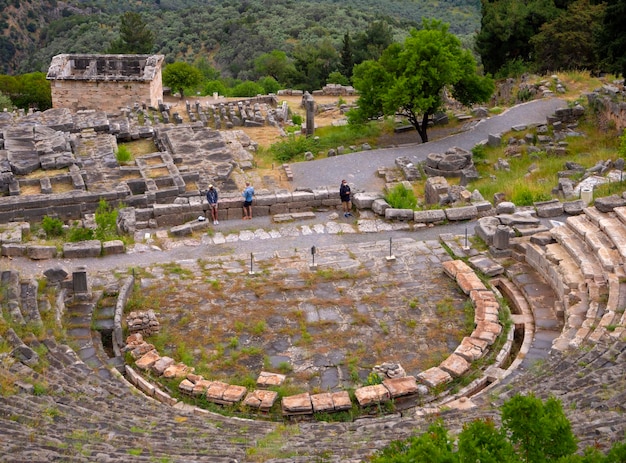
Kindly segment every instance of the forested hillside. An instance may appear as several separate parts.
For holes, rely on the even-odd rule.
[[[128,10],[138,12],[155,35],[154,52],[165,54],[167,63],[182,60],[192,62],[202,56],[224,76],[245,80],[252,77],[253,60],[261,54],[279,50],[291,55],[295,52],[328,46],[339,49],[346,33],[357,34],[376,21],[382,21],[391,28],[394,40],[403,40],[411,26],[419,26],[423,18],[439,18],[450,24],[450,30],[462,38],[469,37],[477,31],[480,23],[480,0],[226,0],[162,0],[129,2],[125,0],[72,0],[65,2],[53,0],[0,0],[0,73],[14,74],[46,70],[52,56],[61,53],[105,53],[119,34],[120,16]]]

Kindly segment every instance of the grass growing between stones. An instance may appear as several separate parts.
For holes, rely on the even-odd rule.
[[[566,138],[567,146],[567,156],[550,155],[543,151],[529,154],[526,146],[522,146],[513,154],[509,145],[510,138],[523,139],[527,133],[536,134],[536,128],[523,132],[511,132],[503,136],[502,147],[484,147],[484,158],[474,161],[481,178],[467,185],[469,190],[478,189],[485,199],[491,199],[495,193],[504,193],[506,198],[513,201],[517,205],[530,205],[534,202],[552,198],[551,191],[558,183],[558,172],[564,170],[566,161],[576,162],[586,168],[593,167],[597,162],[618,158],[617,148],[619,142],[617,129],[600,126],[588,109],[588,114],[582,119],[574,130],[583,136],[571,136]],[[511,167],[509,171],[495,169],[498,159],[506,159]]]

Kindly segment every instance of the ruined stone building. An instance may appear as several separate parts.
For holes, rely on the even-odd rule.
[[[46,78],[51,81],[52,103],[54,108],[67,108],[72,110],[95,109],[107,112],[114,112],[125,106],[132,106],[136,103],[157,107],[159,102],[163,97],[163,90],[161,72],[164,55],[103,55],[81,54],[62,54],[53,57]]]

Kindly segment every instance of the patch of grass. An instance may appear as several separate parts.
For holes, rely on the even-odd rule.
[[[404,184],[399,183],[386,193],[384,197],[387,202],[392,208],[403,209],[415,209],[417,205],[417,198],[413,190],[406,188]]]

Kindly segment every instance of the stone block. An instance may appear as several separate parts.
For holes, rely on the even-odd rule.
[[[472,290],[486,290],[486,288],[482,281],[478,278],[474,272],[469,272],[467,273],[457,273],[456,278],[457,283],[461,289],[464,293],[469,295]]]
[[[434,388],[449,382],[453,379],[451,375],[447,372],[438,367],[433,367],[422,372],[417,375],[418,380],[430,388]]]
[[[477,209],[475,205],[471,205],[469,206],[455,207],[453,208],[445,209],[446,216],[449,221],[454,221],[469,220],[477,218],[478,213]]]
[[[199,380],[195,382],[194,387],[192,393],[195,396],[204,396],[207,390],[211,385],[212,381],[207,380],[203,379],[199,379]]]
[[[310,397],[314,412],[329,412],[334,411],[334,406],[332,397],[332,393],[322,393],[316,394],[310,396]]]
[[[228,385],[228,386],[223,393],[222,400],[227,403],[236,403],[241,401],[245,395],[247,391],[246,387],[237,385]]]
[[[291,396],[283,397],[282,402],[282,411],[284,415],[290,415],[313,414],[313,407],[310,394],[308,392]]]
[[[372,192],[360,192],[355,194],[354,194],[352,198],[352,202],[357,209],[371,209],[374,201],[382,198],[382,195],[380,193]]]
[[[278,393],[274,391],[264,390],[255,390],[249,393],[248,393],[243,402],[243,405],[265,412],[269,411],[275,402],[278,396]]]
[[[467,264],[461,260],[452,260],[448,261],[444,261],[442,264],[445,273],[452,278],[456,279],[459,273],[470,273],[474,271],[470,268]]]
[[[489,345],[493,344],[502,331],[502,327],[497,323],[485,321],[483,322],[478,322],[476,327],[471,336],[471,337],[480,339],[488,342]]]
[[[447,372],[454,377],[459,377],[466,373],[469,369],[471,365],[467,360],[457,354],[453,353],[438,366],[443,370]]]
[[[480,340],[476,343],[472,342],[472,338],[468,337],[464,337],[460,344],[457,347],[454,353],[459,356],[463,358],[468,362],[471,362],[479,359],[482,357],[487,346],[487,342]]]
[[[98,257],[102,254],[102,243],[98,240],[88,240],[74,243],[63,243],[63,254],[64,258],[75,258]]]
[[[538,217],[546,218],[559,216],[563,214],[563,205],[560,201],[556,200],[551,201],[539,202],[534,203],[535,208]]]
[[[161,357],[152,365],[151,370],[159,376],[162,376],[165,370],[174,363],[174,359],[170,358],[172,357],[162,356],[164,357]]]
[[[257,387],[264,388],[275,386],[279,386],[283,384],[286,379],[286,376],[282,374],[261,371],[257,379]]]
[[[2,256],[11,257],[15,257],[22,256],[26,255],[27,245],[21,244],[8,243],[6,244],[2,244],[1,249],[0,247],[0,252]]]
[[[331,394],[332,396],[333,404],[335,411],[349,410],[352,406],[352,405],[348,391],[338,391]]]
[[[391,207],[383,198],[379,198],[374,200],[371,205],[371,208],[374,213],[378,215],[384,216],[385,214],[385,210]]]
[[[407,376],[403,377],[385,379],[383,382],[383,386],[385,386],[389,392],[390,397],[393,399],[399,397],[410,395],[414,394],[418,392],[418,385],[414,376]]]
[[[364,407],[377,404],[391,400],[390,398],[389,392],[387,388],[381,384],[376,385],[372,385],[363,387],[356,389],[355,394],[357,400],[360,406]]]
[[[435,223],[442,222],[446,220],[446,213],[441,209],[432,210],[414,211],[413,220],[417,223]]]
[[[413,220],[414,216],[414,211],[411,209],[398,209],[389,207],[385,211],[385,219],[390,220]]]
[[[124,242],[120,240],[112,240],[110,241],[106,241],[102,243],[102,254],[106,256],[107,255],[111,255],[124,254],[125,250]]]
[[[168,366],[163,372],[163,377],[168,378],[184,378],[190,373],[194,371],[193,367],[190,367],[182,363],[178,363]]]
[[[147,370],[151,368],[156,362],[160,357],[159,353],[154,349],[145,354],[135,362],[135,366],[139,369],[143,370]]]
[[[31,259],[36,260],[41,260],[54,258],[57,254],[57,250],[55,246],[35,245],[26,245],[26,256]]]

